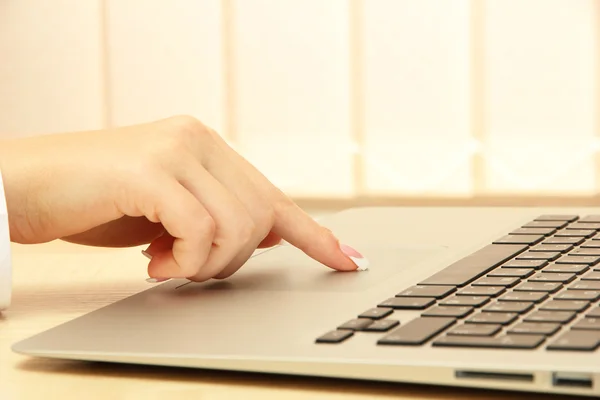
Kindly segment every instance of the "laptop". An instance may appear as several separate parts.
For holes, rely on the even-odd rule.
[[[228,279],[194,283],[184,280],[171,280],[19,342],[12,348],[17,352],[32,356],[68,359],[341,378],[370,381],[382,381],[594,396],[600,396],[600,208],[550,209],[528,208],[405,208],[368,207],[345,210],[320,221],[339,235],[341,241],[358,249],[370,260],[369,270],[357,272],[338,272],[328,269],[290,245],[277,246],[250,259],[240,271]]]

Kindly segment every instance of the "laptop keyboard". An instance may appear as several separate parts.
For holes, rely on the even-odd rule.
[[[574,215],[543,215],[429,277],[418,284],[382,301],[374,307],[316,339],[317,343],[339,344],[351,339],[356,334],[377,335],[377,346],[421,346],[430,344],[435,347],[504,348],[528,350],[543,348],[549,351],[573,351],[594,352],[600,345],[600,214],[581,217]],[[405,323],[394,317],[394,310],[417,310],[420,316]]]

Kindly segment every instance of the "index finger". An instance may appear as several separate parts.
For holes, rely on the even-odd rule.
[[[310,257],[333,269],[341,271],[366,270],[369,262],[358,251],[347,245],[341,244],[332,232],[318,223],[291,200],[283,195],[284,199],[275,206],[275,220],[272,231],[291,244],[304,252]]]

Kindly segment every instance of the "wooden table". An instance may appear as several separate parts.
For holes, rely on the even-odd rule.
[[[522,398],[530,400],[549,399],[546,395],[521,395],[475,390],[452,389],[421,386],[251,374],[136,366],[130,366],[28,358],[14,353],[9,349],[12,343],[138,292],[148,287],[145,270],[147,260],[140,254],[140,248],[128,249],[106,249],[82,247],[62,242],[31,246],[13,245],[14,283],[13,305],[0,316],[0,399],[114,399],[262,399],[410,399],[489,399]]]

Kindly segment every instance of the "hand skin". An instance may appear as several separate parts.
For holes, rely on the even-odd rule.
[[[196,281],[228,277],[237,271],[258,247],[271,247],[284,239],[324,265],[340,271],[354,271],[358,266],[347,256],[362,257],[352,249],[340,245],[333,233],[317,223],[236,152],[215,132],[193,117],[176,116],[154,122],[108,130],[47,135],[0,141],[0,165],[7,202],[11,240],[20,243],[41,243],[58,239],[90,246],[117,247],[135,246],[150,243],[146,251],[151,257],[148,267],[149,276],[156,279],[185,278]]]

